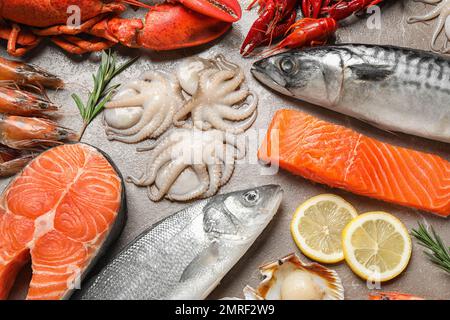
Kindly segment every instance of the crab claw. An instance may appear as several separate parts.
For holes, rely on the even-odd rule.
[[[176,3],[180,3],[186,7],[192,10],[212,18],[231,23],[240,20],[242,13],[241,7],[237,0],[170,0],[167,2]]]

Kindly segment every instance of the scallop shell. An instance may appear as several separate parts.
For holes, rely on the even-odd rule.
[[[255,290],[247,285],[244,290],[244,295],[246,300],[266,300],[281,299],[281,287],[287,273],[300,270],[308,273],[315,285],[323,291],[323,300],[344,300],[344,289],[341,280],[336,272],[317,263],[313,263],[307,264],[301,261],[296,254],[291,254],[274,262],[269,263],[260,267],[260,272],[264,277],[264,279]]]

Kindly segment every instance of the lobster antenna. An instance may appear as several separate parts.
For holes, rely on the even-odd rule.
[[[149,9],[153,7],[153,6],[143,3],[139,0],[120,0],[124,3],[128,3],[127,4],[135,6],[144,8],[148,8]]]

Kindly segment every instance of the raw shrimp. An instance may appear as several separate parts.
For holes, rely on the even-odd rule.
[[[77,141],[78,135],[70,129],[59,126],[56,122],[46,119],[32,117],[10,116],[0,115],[0,143],[14,149],[40,149],[61,144],[68,141]]]

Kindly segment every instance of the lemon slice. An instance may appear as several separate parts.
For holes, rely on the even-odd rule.
[[[335,263],[344,260],[342,248],[342,232],[344,228],[353,218],[357,216],[357,212],[350,204],[340,197],[330,194],[324,194],[311,198],[298,207],[291,223],[291,233],[295,242],[304,255],[316,261],[323,263]]]
[[[345,227],[343,234],[342,245],[346,262],[357,275],[366,280],[383,282],[393,279],[401,273],[407,266],[409,262],[412,250],[411,240],[408,231],[401,221],[392,215],[385,212],[370,212],[358,216]]]

